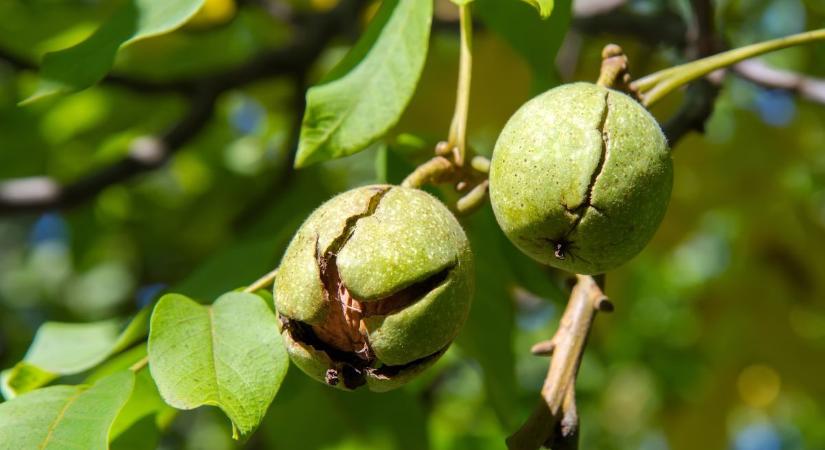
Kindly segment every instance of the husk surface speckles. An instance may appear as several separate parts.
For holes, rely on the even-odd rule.
[[[510,119],[498,139],[491,162],[490,183],[490,198],[498,223],[510,240],[526,254],[543,263],[577,273],[588,274],[601,273],[621,265],[641,251],[654,234],[666,211],[672,185],[672,163],[666,140],[657,122],[639,103],[622,93],[588,83],[574,83],[555,88],[527,102]]]
[[[319,207],[300,228],[287,249],[275,281],[275,301],[289,353],[296,364],[310,376],[335,386],[350,389],[365,385],[373,391],[387,390],[403,384],[437,359],[456,336],[468,314],[472,293],[472,256],[466,235],[451,212],[435,198],[420,190],[382,185],[354,189],[339,195]]]

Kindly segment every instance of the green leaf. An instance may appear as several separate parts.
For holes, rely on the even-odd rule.
[[[112,374],[120,371],[129,369],[133,366],[147,357],[147,345],[144,341],[108,359],[106,362],[101,364],[90,371],[84,380],[84,383],[89,384],[93,383]]]
[[[103,450],[108,449],[108,438],[111,425],[130,396],[134,385],[134,375],[129,371],[123,371],[105,378],[91,386],[53,386],[27,393],[0,405],[0,450],[38,449],[43,450]]]
[[[549,20],[542,20],[525,3],[512,0],[475,0],[474,10],[478,16],[488,27],[501,36],[517,52],[526,59],[533,72],[533,91],[537,93],[547,89],[559,81],[555,68],[555,57],[566,33],[571,17],[571,0],[563,0],[556,4],[554,13]]]
[[[60,376],[81,373],[101,363],[113,354],[121,351],[146,336],[148,328],[149,312],[148,308],[139,312],[124,329],[121,319],[115,319],[89,323],[73,323],[47,322],[39,328],[30,347],[23,360],[11,368],[0,373],[0,390],[5,398],[9,399],[47,384]]]
[[[20,104],[27,104],[54,95],[75,92],[89,87],[100,81],[112,67],[118,50],[133,42],[172,31],[183,24],[200,9],[205,0],[128,0],[104,23],[87,39],[72,47],[55,52],[47,53],[42,62],[40,83],[36,92]]]
[[[554,0],[522,0],[531,5],[538,10],[540,15],[543,19],[547,19],[552,14],[554,6]]]
[[[152,378],[148,370],[142,370],[135,375],[135,384],[133,392],[131,396],[112,425],[111,429],[110,438],[114,441],[130,431],[132,427],[146,417],[151,417],[154,421],[159,420],[157,416],[166,417],[174,410],[164,403]]]
[[[0,391],[5,399],[10,400],[21,394],[38,388],[47,384],[56,379],[58,375],[40,368],[38,366],[22,361],[11,368],[0,372]]]
[[[364,389],[347,392],[322,386],[296,369],[287,376],[278,399],[278,406],[268,413],[264,423],[256,435],[272,449],[290,449],[363,450],[372,449],[417,450],[431,448],[448,448],[435,446],[430,440],[428,420],[432,420],[421,394],[407,387],[383,393],[379,395]],[[305,430],[308,422],[313,424],[312,432],[292,432],[288,430]],[[449,448],[474,448],[455,445]]]
[[[513,283],[513,274],[509,266],[500,264],[505,258],[503,245],[511,245],[500,238],[500,230],[488,205],[474,214],[467,226],[476,262],[476,297],[467,322],[458,338],[457,343],[462,351],[477,361],[483,370],[485,388],[490,402],[505,429],[513,429],[518,425],[515,421],[519,415],[519,394],[515,371],[514,335],[515,331],[515,313],[508,289]]]
[[[149,367],[163,399],[170,405],[179,409],[191,409],[204,405],[212,405],[221,408],[233,422],[233,437],[245,436],[257,427],[278,390],[288,367],[288,358],[278,330],[274,313],[258,295],[236,292],[223,294],[212,306],[203,306],[184,296],[177,294],[168,294],[161,298],[152,315],[149,340]]]
[[[126,448],[131,448],[136,446],[129,446],[133,436],[132,428],[148,416],[155,423],[154,430],[159,433],[159,429],[168,424],[177,412],[163,401],[153,380],[147,368],[137,371],[135,379],[135,387],[129,400],[123,408],[111,428],[110,437],[113,443],[117,439]],[[144,342],[119,354],[98,367],[85,379],[85,384],[93,383],[114,373],[129,369],[136,363],[147,356],[147,346]],[[144,423],[142,428],[151,428]],[[136,436],[140,441],[140,432]],[[121,437],[127,433],[129,437]]]
[[[115,436],[113,432],[109,450],[156,450],[163,447],[159,446],[159,442],[161,437],[161,431],[158,426],[154,417],[150,416],[145,416],[130,426],[130,428]]]
[[[361,39],[323,84],[312,87],[307,94],[307,105],[302,125],[299,148],[296,158],[296,167],[303,167],[315,163],[356,153],[364,149],[381,137],[397,122],[413,94],[423,68],[428,48],[433,0],[387,0]]]

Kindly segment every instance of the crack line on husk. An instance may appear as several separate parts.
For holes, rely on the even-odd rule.
[[[352,236],[359,220],[374,214],[382,198],[391,189],[387,187],[379,189],[369,200],[366,211],[347,218],[342,231],[330,244],[325,251],[321,252],[316,241],[316,252],[325,301],[331,305],[324,323],[315,328],[321,340],[328,341],[332,346],[344,351],[350,351],[367,363],[374,358],[362,320],[362,310],[360,302],[352,297],[341,279],[337,264],[337,258],[338,254]]]
[[[407,369],[421,364],[425,364],[443,354],[449,347],[449,343],[442,348],[430,354],[404,364],[396,365],[389,365],[381,364],[375,367],[366,365],[351,352],[344,352],[329,345],[318,337],[312,327],[308,324],[279,314],[278,318],[284,331],[294,340],[326,354],[333,362],[333,374],[328,374],[327,384],[335,385],[341,380],[347,388],[354,389],[366,383],[365,374],[369,373],[378,378],[388,379],[401,373]]]
[[[592,208],[598,212],[600,212],[599,208],[592,204],[593,191],[597,182],[604,170],[609,153],[609,137],[605,129],[606,123],[609,113],[609,91],[605,93],[604,102],[604,106],[599,123],[596,129],[599,133],[601,138],[600,158],[592,173],[582,202],[574,208],[564,207],[568,212],[575,215],[575,219],[566,235],[567,236],[575,230],[583,219],[587,209]]]
[[[449,276],[457,265],[457,260],[437,272],[379,299],[362,302],[352,296],[341,278],[337,264],[337,257],[354,233],[359,220],[374,215],[383,196],[392,188],[385,187],[376,192],[370,199],[365,211],[347,218],[342,231],[323,251],[316,236],[315,250],[324,300],[330,305],[323,323],[315,326],[288,318],[289,329],[298,332],[293,338],[326,353],[333,361],[333,366],[327,370],[326,382],[333,385],[342,381],[347,388],[353,389],[366,383],[366,372],[383,376],[380,368],[384,367],[376,357],[369,341],[369,331],[365,322],[365,318],[387,316],[400,311],[424,297],[430,292],[448,281]],[[424,361],[426,357],[397,367],[398,371]],[[391,374],[394,366],[387,366]]]
[[[564,260],[567,254],[573,256],[572,249],[575,247],[573,241],[568,238],[573,234],[583,219],[588,208],[591,208],[599,214],[604,214],[603,211],[592,203],[593,190],[604,170],[609,154],[609,137],[605,128],[609,113],[609,98],[610,92],[606,91],[604,98],[604,105],[599,123],[595,130],[600,133],[601,141],[599,161],[591,174],[589,182],[585,192],[584,198],[580,204],[572,208],[563,203],[562,206],[567,213],[573,216],[573,221],[570,227],[562,236],[555,238],[541,238],[545,241],[551,244],[554,248],[554,254],[557,259]]]

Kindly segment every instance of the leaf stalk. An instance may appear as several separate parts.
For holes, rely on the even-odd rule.
[[[656,72],[634,81],[630,85],[631,89],[637,92],[643,105],[649,107],[680,87],[712,72],[732,65],[750,58],[774,51],[802,44],[825,40],[825,29],[818,29],[750,45],[738,48]]]

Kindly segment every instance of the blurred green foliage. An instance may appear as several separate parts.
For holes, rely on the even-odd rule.
[[[640,256],[608,276],[607,292],[617,306],[615,313],[597,318],[577,384],[583,449],[825,449],[825,107],[727,76],[704,135],[690,134],[675,145],[675,187],[667,216],[655,239]],[[169,289],[206,302],[273,269],[293,232],[314,207],[343,189],[378,181],[399,182],[446,134],[452,112],[458,53],[454,6],[436,2],[438,22],[419,86],[406,112],[388,138],[363,153],[298,171],[290,170],[296,89],[289,79],[273,77],[222,94],[207,127],[161,168],[109,188],[74,209],[0,217],[0,368],[10,368],[22,359],[39,325],[47,321],[88,322],[131,315]],[[119,435],[112,448],[208,449],[253,448],[318,449],[495,449],[528,416],[543,380],[548,361],[529,354],[529,346],[552,335],[567,297],[562,274],[540,267],[516,251],[498,230],[488,205],[465,221],[476,254],[479,287],[469,324],[444,359],[408,387],[385,394],[338,392],[291,370],[259,430],[245,443],[233,443],[229,421],[213,407],[177,414],[157,402],[155,386],[143,372],[136,379],[156,420],[140,420]],[[45,175],[61,181],[75,180],[124,156],[134,138],[162,132],[185,112],[185,102],[176,94],[139,92],[105,83],[70,96],[45,100],[21,109],[16,103],[36,90],[37,74],[0,61],[0,179]],[[143,80],[193,78],[244,62],[261,50],[281,46],[295,31],[264,6],[283,3],[304,14],[335,2],[295,1],[243,2],[230,21],[138,41],[118,55],[114,71]],[[553,83],[558,77],[536,51],[552,54],[564,33],[514,41],[482,15],[474,45],[474,74],[468,138],[477,152],[488,155],[505,120],[530,96],[532,83]],[[118,2],[106,0],[7,0],[0,2],[0,49],[31,61],[84,39],[109,15]],[[726,0],[715,2],[718,32],[732,46],[825,26],[825,9],[820,0]],[[621,35],[568,34],[580,47],[561,72],[574,79],[595,80],[602,46],[612,40],[629,52],[633,74],[641,75],[681,60],[675,50]],[[764,58],[770,65],[825,77],[825,45],[789,49]],[[310,71],[309,85],[316,83],[343,54],[352,40],[334,40]],[[632,0],[624,8],[650,16],[670,7],[689,17],[687,0]],[[664,120],[679,107],[678,94],[653,109]],[[129,365],[116,358],[98,370],[110,373]],[[568,2],[556,1],[554,17],[570,10]],[[127,359],[139,359],[145,350],[138,346]],[[455,199],[450,190],[433,190],[446,199]]]

